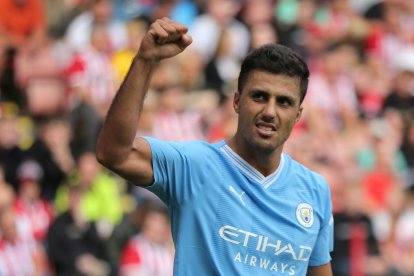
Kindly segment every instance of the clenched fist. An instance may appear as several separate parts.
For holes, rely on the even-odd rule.
[[[141,46],[138,52],[137,57],[148,61],[152,61],[156,62],[176,55],[182,52],[185,48],[191,44],[192,38],[187,34],[188,28],[182,24],[165,17],[164,18],[156,20],[145,35],[142,41]]]

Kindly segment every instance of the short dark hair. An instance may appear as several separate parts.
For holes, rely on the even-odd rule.
[[[285,46],[278,44],[267,44],[255,49],[254,49],[246,56],[241,65],[241,69],[238,80],[238,91],[241,93],[251,71],[256,70],[285,75],[292,77],[300,77],[300,103],[302,103],[305,97],[308,85],[309,71],[308,67],[302,56],[291,49]]]

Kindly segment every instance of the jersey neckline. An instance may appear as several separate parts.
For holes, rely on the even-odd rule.
[[[266,189],[274,183],[281,173],[285,164],[285,160],[284,153],[281,154],[280,162],[278,167],[271,175],[265,176],[246,161],[230,148],[224,141],[220,148],[220,151],[240,170],[244,175],[263,186],[264,189]]]

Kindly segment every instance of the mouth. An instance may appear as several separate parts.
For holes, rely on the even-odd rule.
[[[275,134],[277,130],[276,128],[273,124],[263,123],[259,123],[255,125],[260,136],[265,137],[269,137]]]

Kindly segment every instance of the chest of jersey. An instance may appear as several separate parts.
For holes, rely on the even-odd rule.
[[[174,268],[174,275],[305,275],[309,264],[317,265],[330,261],[322,252],[328,252],[325,239],[321,241],[321,228],[326,229],[327,208],[323,205],[327,192],[321,190],[320,179],[300,165],[283,155],[278,169],[272,174],[265,177],[236,155],[222,142],[213,146],[196,144],[172,145],[156,144],[163,149],[155,152],[153,163],[155,182],[151,189],[169,206],[174,241],[176,250]]]
[[[212,167],[204,177],[199,179],[203,188],[196,194],[191,202],[192,208],[186,211],[182,209],[182,215],[187,216],[193,220],[193,224],[198,225],[198,234],[208,238],[202,242],[198,242],[197,246],[206,247],[206,251],[218,253],[212,258],[219,262],[226,262],[232,270],[225,273],[238,273],[242,271],[244,275],[274,274],[279,275],[302,275],[306,269],[320,228],[322,215],[316,206],[311,190],[306,189],[308,183],[301,183],[301,179],[282,170],[269,182],[266,178],[259,180],[244,172],[238,167],[225,161],[219,170]]]

